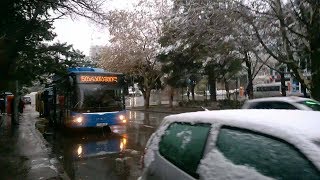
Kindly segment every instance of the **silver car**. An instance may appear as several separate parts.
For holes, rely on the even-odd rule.
[[[232,179],[254,180],[259,179],[320,179],[320,133],[319,129],[320,125],[320,112],[312,111],[278,110],[222,110],[220,111],[206,111],[180,114],[168,116],[149,140],[147,144],[145,154],[142,161],[144,165],[143,173],[140,179],[161,180],[172,180],[215,179],[219,180]]]
[[[246,101],[243,106],[242,109],[286,109],[299,110],[320,111],[320,104],[318,101],[311,99],[292,96],[290,97],[276,97],[260,98]]]

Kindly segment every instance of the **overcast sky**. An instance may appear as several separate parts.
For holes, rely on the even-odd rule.
[[[99,28],[95,24],[90,22],[84,18],[79,17],[73,20],[68,17],[67,18],[54,21],[54,24],[57,35],[56,41],[66,42],[73,45],[75,49],[79,49],[81,52],[82,50],[85,55],[89,55],[90,47],[94,45],[103,45],[107,44],[108,38],[108,33],[107,29]],[[129,0],[109,0],[107,6],[111,9],[115,8],[120,9],[125,9],[130,7]]]

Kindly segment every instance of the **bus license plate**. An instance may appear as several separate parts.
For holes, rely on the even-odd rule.
[[[107,126],[109,124],[107,123],[97,123],[96,126],[98,127]]]

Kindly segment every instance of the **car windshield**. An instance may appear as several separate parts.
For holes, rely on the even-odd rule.
[[[81,84],[78,89],[77,96],[77,101],[75,105],[75,108],[81,111],[92,112],[113,111],[119,111],[124,109],[123,103],[122,93],[121,89],[115,89],[107,85],[87,84]]]
[[[311,100],[307,100],[305,101],[301,101],[297,103],[302,104],[310,108],[315,111],[320,111],[320,103],[316,101]]]

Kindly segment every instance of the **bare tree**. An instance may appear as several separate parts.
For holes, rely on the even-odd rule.
[[[166,7],[166,1],[162,0],[163,1],[141,1],[135,6],[134,10],[129,11],[119,10],[111,11],[107,16],[111,38],[110,42],[111,44],[107,46],[102,54],[101,63],[102,66],[109,70],[120,72],[132,75],[137,77],[139,86],[143,94],[145,102],[145,108],[149,108],[149,102],[151,90],[155,88],[156,82],[161,76],[160,65],[156,58],[160,48],[158,40],[161,34],[162,16],[167,9]]]

